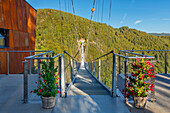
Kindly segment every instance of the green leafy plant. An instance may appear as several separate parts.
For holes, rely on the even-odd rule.
[[[54,68],[54,62],[52,58],[51,57],[50,55],[49,62],[47,63],[44,61],[40,61],[40,65],[41,63],[42,65],[41,73],[39,73],[39,81],[35,83],[38,85],[37,89],[35,89],[29,93],[35,93],[39,96],[50,97],[55,97],[57,93],[60,93],[57,88],[58,86],[58,80],[61,79],[57,76],[59,76],[59,72],[58,74],[57,71],[58,67]]]
[[[145,61],[144,57],[143,59],[138,58],[140,59],[136,59],[136,62],[132,63],[131,66],[132,66],[131,69],[132,69],[131,76],[127,76],[126,80],[127,82],[127,84],[125,84],[125,89],[123,90],[125,98],[126,97],[131,97],[129,96],[135,97],[133,96],[138,97],[145,97],[147,96],[147,92],[149,91],[153,91],[154,84],[150,84],[151,78],[155,78],[154,74],[155,74],[154,70],[153,69],[152,70],[153,66],[149,61],[150,60]]]

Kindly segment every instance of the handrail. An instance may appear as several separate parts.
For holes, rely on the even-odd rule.
[[[141,58],[147,58],[154,59],[156,57],[151,56],[148,56],[144,57],[128,57],[128,59]]]
[[[128,51],[170,51],[170,50],[125,50]],[[120,49],[120,51],[121,51],[121,50]]]
[[[133,52],[129,52],[125,50],[120,50],[121,52],[128,53],[136,55],[144,56],[144,54],[135,53]],[[153,56],[145,55],[145,57],[151,57]]]
[[[129,57],[118,54],[115,54],[114,52],[115,55],[120,57],[127,58]]]
[[[25,60],[29,59],[33,59],[34,57],[46,54],[55,52],[53,51],[48,51],[50,52],[41,53],[34,55],[26,57],[25,56]]]
[[[99,59],[103,57],[112,53],[113,53],[113,50],[109,52],[95,59],[91,60],[92,61],[98,60]]]
[[[66,51],[63,52],[65,53],[69,56],[74,60],[77,62],[77,60],[73,57]]]
[[[113,50],[111,51],[110,52],[103,55],[93,60],[97,60],[103,57],[112,53],[113,53]]]
[[[52,57],[53,59],[57,57],[61,56],[61,54],[58,54]]]
[[[13,51],[0,51],[1,52],[50,52],[48,51],[42,51],[38,50],[40,51],[30,50],[26,50],[22,51],[18,50],[19,51],[15,50]]]

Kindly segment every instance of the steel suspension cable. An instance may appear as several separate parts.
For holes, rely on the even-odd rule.
[[[61,38],[60,39],[62,47],[61,45],[62,49],[63,50],[59,53],[63,53],[61,52],[64,51],[64,44],[63,35],[63,31],[62,26],[63,28],[62,24],[63,25],[62,21],[63,17],[61,11],[61,1],[59,0],[59,4],[60,14],[61,28],[61,33],[60,31],[61,35],[60,33]]]
[[[95,44],[95,43],[93,43],[91,44],[93,53],[93,59],[97,58],[96,57],[96,49],[95,51],[96,47],[94,44]],[[98,9],[98,1],[96,1],[96,10],[95,8],[96,12],[94,15],[94,22],[96,20],[97,23],[97,19]],[[95,30],[94,35],[95,36],[96,34],[96,37],[97,38],[96,32],[97,34],[98,22],[97,24],[97,28],[94,27],[94,32]],[[93,42],[94,40],[93,36],[92,38],[91,38]],[[93,23],[91,23],[92,27],[93,29]],[[97,39],[96,39],[96,43],[97,44]]]
[[[88,32],[87,41],[87,43],[85,51],[85,59],[87,56],[88,49],[89,41],[89,40],[91,28],[93,16],[93,10],[91,14],[90,24]],[[95,6],[95,0],[94,0],[93,5],[93,9]]]
[[[109,44],[110,30],[110,26],[111,12],[112,0],[110,0],[109,14],[109,22],[108,29],[108,33],[107,46],[107,52],[108,54],[108,45],[109,47],[108,43]],[[107,74],[108,62],[108,56],[107,54],[106,66],[106,76],[107,78]],[[105,81],[106,83],[106,80]]]
[[[110,24],[111,14],[111,10],[112,6],[111,8],[112,4],[112,0],[110,0],[110,4],[109,13],[109,21],[108,30],[108,34],[107,47],[107,54],[108,52],[108,45],[110,34]]]
[[[102,8],[101,21],[101,25],[102,27],[103,20],[103,16],[104,4],[104,0],[102,0]],[[101,26],[100,29],[101,27],[100,32],[100,41],[99,39],[100,43],[99,50],[101,50],[101,42],[102,34],[101,34],[103,29],[102,28]],[[99,54],[100,56],[100,51]]]
[[[73,0],[71,0],[73,12],[74,20],[74,24],[76,32],[77,41],[77,43],[79,38],[78,33],[76,21],[76,17],[75,13],[74,4]],[[78,50],[80,50],[80,47],[78,42]]]
[[[100,42],[101,41],[97,41],[100,40],[99,35],[98,36],[99,32],[99,19],[100,7],[100,0],[98,0],[98,8],[97,12],[98,10],[97,15],[97,23],[98,21],[97,26],[97,33],[98,39],[97,37],[98,40],[96,40],[97,42],[96,41],[97,47],[98,49],[98,42],[99,42],[99,44],[100,46]],[[99,51],[99,55],[98,58],[100,55],[100,49]]]
[[[100,6],[99,8],[100,4],[100,0],[99,0],[97,1],[96,2],[96,16],[97,28],[95,29],[96,31],[95,30],[96,34],[95,32],[96,36],[96,39],[97,37],[96,42],[96,46],[95,46],[92,48],[95,49],[98,48],[98,44],[99,40],[98,42],[99,38],[98,36],[100,35],[98,35],[99,31],[99,13],[100,9],[99,11]],[[95,51],[93,50],[93,52],[96,59],[97,57],[96,58],[97,54],[96,52],[98,51],[96,49]],[[100,43],[99,42],[99,44],[100,44]],[[98,57],[99,57],[99,56],[98,55]],[[94,58],[93,57],[93,59],[94,59]]]
[[[69,25],[68,14],[67,14],[66,15],[66,24],[67,30],[66,28],[67,35],[67,39],[66,37],[68,50],[66,51],[69,51],[70,50],[70,46],[71,44],[68,43],[70,38],[69,32],[68,29],[69,28],[68,25]],[[69,13],[68,12],[69,8],[67,11],[67,0],[65,0],[65,9],[66,13]],[[72,55],[72,51],[71,50],[71,55]],[[68,5],[69,7],[69,2]],[[71,46],[71,47],[72,47],[73,46]]]

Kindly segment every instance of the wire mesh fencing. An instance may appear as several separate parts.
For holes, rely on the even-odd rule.
[[[134,78],[131,73],[134,71],[132,67],[132,64],[136,62],[137,62],[138,59],[143,58],[145,63],[146,62],[150,61],[149,62],[154,66],[152,68],[154,73],[155,69],[155,62],[154,57],[150,56],[146,56],[146,57],[142,54],[138,54],[134,53],[132,54],[126,54],[122,55],[118,54],[117,56],[119,56],[118,60],[119,62],[117,78],[117,94],[122,97],[123,100],[124,98],[126,102],[129,99],[125,98],[124,97],[125,92],[123,91],[125,88],[125,86],[129,84],[129,79],[128,79],[129,77]],[[152,92],[150,91],[147,92],[149,100],[154,101],[155,99],[155,87],[154,87]],[[151,80],[151,78],[147,81],[144,82],[148,83],[153,84],[155,83],[155,79],[153,77]],[[132,99],[131,97],[129,100],[131,101]],[[144,73],[145,75],[148,73]]]
[[[0,51],[0,57],[3,59],[0,59],[0,74],[8,74],[6,75],[13,74],[23,74],[24,72],[24,68],[23,68],[24,66],[22,62],[23,62],[25,57],[31,56],[37,54],[39,54],[43,52],[48,52],[46,51],[41,51],[25,50],[21,51],[17,50],[15,51]],[[32,61],[28,62],[28,67],[31,67],[31,62]],[[30,68],[29,69],[30,71]]]
[[[169,61],[170,54],[170,50],[127,50],[127,52],[131,52],[131,51],[135,53],[143,54],[144,56],[147,55],[154,56],[154,60],[156,61],[155,64],[155,71],[160,74],[165,74],[170,73],[170,59]],[[123,52],[120,51],[121,54],[125,55],[125,54],[127,53]],[[128,55],[134,55],[136,54],[126,54]]]
[[[41,100],[40,96],[36,96],[38,95],[33,93],[34,89],[37,89],[40,85],[39,80],[43,78],[40,77],[40,73],[42,72],[42,65],[44,64],[40,63],[40,62],[44,61],[47,65],[48,67],[49,65],[49,61],[51,57],[54,62],[54,68],[58,68],[59,66],[59,59],[60,55],[58,55],[54,56],[54,52],[52,50],[51,52],[41,53],[34,55],[26,57],[25,56],[24,67],[24,103],[40,101]],[[57,73],[58,74],[59,72],[59,68]],[[58,87],[58,88],[59,89],[61,87]],[[59,84],[61,82],[57,83]],[[30,64],[32,65],[27,65]],[[56,85],[59,86],[60,86],[60,85]]]
[[[86,66],[85,64],[87,70],[94,76],[95,76],[96,79],[101,82],[102,85],[109,91],[112,96],[113,92],[113,53],[112,55],[113,51],[110,52],[102,56],[87,63],[86,62]]]

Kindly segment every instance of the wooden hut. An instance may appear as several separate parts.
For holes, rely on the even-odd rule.
[[[36,26],[36,9],[35,9],[29,4],[24,0],[0,0],[0,51],[12,51],[21,50],[19,51],[28,50],[35,50],[35,46]],[[21,73],[23,69],[23,64],[21,63],[17,63],[23,61],[25,56],[29,56],[29,53],[14,53],[10,52],[9,55],[9,68],[10,74],[19,73]],[[0,74],[6,74],[7,72],[7,53],[5,52],[0,52]]]

